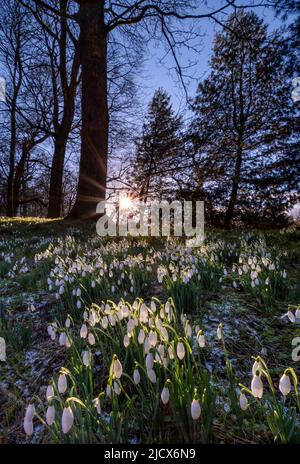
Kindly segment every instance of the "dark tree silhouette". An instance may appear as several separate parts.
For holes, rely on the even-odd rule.
[[[278,215],[297,199],[297,195],[290,195],[296,190],[300,177],[297,132],[299,116],[291,98],[291,81],[286,63],[288,50],[284,37],[276,31],[269,35],[266,26],[261,19],[252,12],[247,13],[241,10],[229,19],[226,31],[216,34],[213,56],[211,62],[212,71],[206,80],[199,85],[198,93],[194,103],[195,118],[192,127],[195,146],[199,156],[199,168],[202,170],[207,192],[212,196],[219,209],[224,210],[224,225],[229,228],[237,208],[242,214],[251,216],[258,209],[264,211],[271,210],[275,204]]]

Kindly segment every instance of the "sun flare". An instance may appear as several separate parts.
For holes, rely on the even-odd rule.
[[[125,197],[120,198],[119,203],[120,209],[129,209],[133,204],[132,200],[127,196],[123,196]]]

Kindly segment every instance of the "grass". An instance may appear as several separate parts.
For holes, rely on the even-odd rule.
[[[36,408],[35,433],[26,440],[74,443],[181,442],[189,443],[299,442],[297,385],[284,403],[277,382],[285,369],[295,369],[289,371],[291,382],[299,373],[297,362],[291,359],[292,339],[300,335],[299,326],[281,318],[291,304],[300,304],[299,228],[282,231],[209,231],[204,246],[189,252],[180,243],[158,239],[99,240],[90,226],[73,228],[58,220],[38,220],[30,219],[0,220],[1,239],[0,243],[1,311],[0,335],[7,341],[7,361],[4,374],[0,374],[0,389],[8,375],[10,382],[24,382],[19,399],[25,404],[34,401]],[[22,424],[24,408],[16,407],[10,398],[0,400],[2,413],[0,417],[2,440],[10,442],[25,440]],[[255,399],[250,388],[252,356],[261,356],[265,365],[261,369],[265,392],[262,400]],[[146,339],[151,336],[158,340],[150,348],[156,380],[154,384],[146,366],[147,346],[139,341],[142,330]],[[75,419],[69,433],[63,433],[61,426],[63,411],[70,407]],[[57,385],[59,371],[66,376],[68,387],[65,393],[59,392]],[[56,394],[48,404],[41,392],[50,382]],[[48,406],[55,406],[55,419],[51,427],[44,421]],[[199,402],[202,415],[196,420],[191,419],[192,400]],[[120,379],[114,376],[112,366],[115,358],[121,361],[123,373]],[[238,403],[241,390],[245,391],[249,404],[247,411],[242,411]],[[47,329],[53,322],[56,335],[55,343],[47,334]],[[163,388],[168,388],[169,398],[165,405],[160,398]],[[181,360],[176,351],[179,343],[183,344],[185,355]],[[216,334],[219,323],[223,324],[222,339],[218,341]],[[87,326],[88,336],[82,339],[80,332],[83,324]],[[139,370],[140,382],[136,384],[133,377],[134,370]],[[199,348],[199,336],[205,336],[205,348]],[[90,362],[87,367],[83,362],[83,354],[86,350]],[[38,422],[43,426],[42,437],[36,432]],[[141,307],[146,307],[147,319],[140,316]],[[101,403],[100,415],[95,406],[95,399]]]

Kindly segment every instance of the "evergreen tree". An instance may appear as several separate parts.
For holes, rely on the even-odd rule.
[[[170,96],[161,88],[156,90],[152,100],[149,105],[148,112],[145,118],[141,135],[136,142],[136,150],[132,173],[134,187],[140,199],[146,202],[147,198],[160,198],[164,195],[168,195],[170,191],[172,183],[172,175],[176,170],[180,162],[180,157],[183,144],[181,131],[182,125],[181,118],[175,114],[170,101]]]
[[[229,18],[226,30],[216,35],[211,63],[211,74],[199,86],[193,106],[195,116],[191,125],[193,143],[197,154],[197,161],[205,181],[204,190],[223,218],[223,223],[226,227],[230,226],[234,218],[256,220],[260,216],[265,220],[276,220],[299,199],[300,158],[299,153],[299,111],[291,97],[292,86],[290,73],[287,64],[287,55],[289,47],[281,32],[276,31],[269,35],[267,27],[255,13],[241,10]]]

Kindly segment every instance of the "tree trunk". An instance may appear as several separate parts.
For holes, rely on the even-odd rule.
[[[9,159],[9,170],[7,182],[7,193],[6,212],[7,217],[13,217],[14,213],[14,178],[16,147],[17,140],[16,133],[16,113],[15,104],[15,98],[12,103],[11,114],[11,122],[10,126],[11,132],[10,146]]]
[[[28,159],[31,147],[31,145],[29,142],[25,141],[23,144],[21,157],[16,167],[13,186],[13,198],[12,207],[13,215],[15,216],[17,215],[17,211],[20,201],[20,191],[22,184],[22,180],[24,176],[24,172],[26,163]]]
[[[236,203],[240,179],[242,160],[242,144],[239,144],[237,152],[236,162],[235,167],[235,171],[232,186],[229,202],[225,216],[224,223],[224,227],[228,229],[231,227],[234,211]]]
[[[96,207],[98,202],[105,199],[106,190],[107,168],[108,134],[107,74],[107,32],[104,22],[104,2],[88,1],[80,1],[79,18],[80,27],[79,50],[80,61],[82,69],[82,119],[81,152],[79,178],[77,195],[75,203],[68,217],[73,220],[91,219],[96,217]]]
[[[61,216],[62,208],[62,192],[63,172],[65,156],[67,141],[69,130],[65,131],[61,131],[57,136],[55,140],[55,145],[53,158],[51,168],[50,180],[49,199],[48,211],[47,218],[56,218]]]

